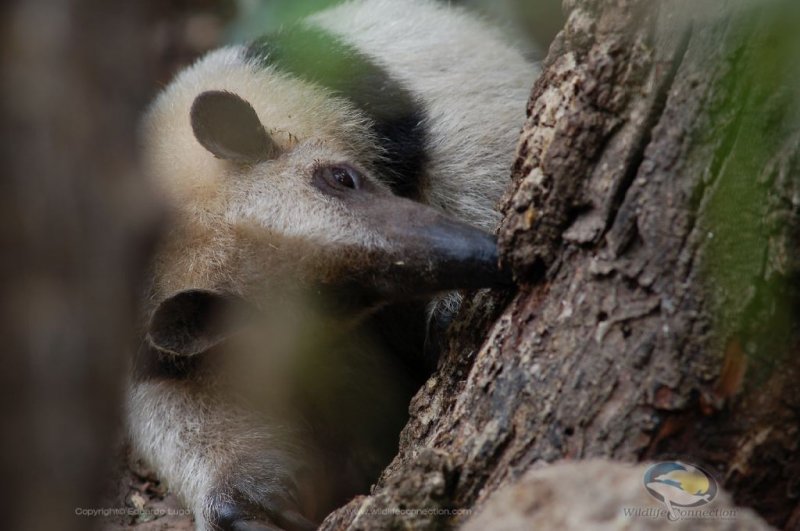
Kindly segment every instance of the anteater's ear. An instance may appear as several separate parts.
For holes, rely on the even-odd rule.
[[[240,298],[207,290],[187,290],[178,292],[161,302],[156,309],[150,321],[147,337],[151,346],[164,353],[181,356],[194,356],[207,351],[221,343],[242,327],[243,321],[246,317],[245,304]]]
[[[266,131],[252,106],[238,95],[224,91],[206,91],[197,96],[192,105],[190,113],[191,123],[194,134],[199,143],[218,158],[244,164],[251,164],[275,158],[279,153],[278,147]]]

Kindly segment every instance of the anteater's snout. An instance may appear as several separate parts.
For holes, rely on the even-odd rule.
[[[389,244],[388,256],[390,264],[387,270],[388,276],[383,279],[387,290],[398,294],[423,295],[439,291],[503,286],[511,283],[511,276],[498,265],[498,250],[496,238],[488,232],[452,218],[429,206],[394,196],[383,196],[374,199],[364,210],[375,228]]]
[[[500,268],[497,241],[494,236],[482,230],[440,215],[436,220],[424,229],[421,237],[422,243],[427,251],[432,276],[439,289],[480,288],[507,285],[511,280],[510,276]]]

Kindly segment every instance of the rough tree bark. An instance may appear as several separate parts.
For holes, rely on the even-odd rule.
[[[800,217],[800,122],[796,108],[797,7],[791,2],[751,2],[619,0],[564,0],[569,20],[548,53],[543,74],[533,89],[499,233],[504,256],[521,286],[516,294],[480,294],[463,310],[437,372],[411,402],[411,419],[401,436],[400,451],[371,492],[329,516],[323,529],[418,528],[448,526],[463,520],[441,509],[480,508],[491,493],[529,470],[560,459],[602,457],[629,462],[675,457],[708,468],[738,504],[753,507],[772,525],[790,530],[800,527],[798,425],[800,406],[800,331],[797,326]]]

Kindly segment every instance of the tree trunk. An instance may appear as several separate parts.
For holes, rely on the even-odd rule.
[[[0,332],[3,342],[3,366],[0,376],[2,430],[3,528],[80,530],[90,528],[94,522],[78,511],[96,507],[105,483],[120,422],[123,381],[127,362],[136,343],[136,307],[160,212],[137,172],[135,125],[150,88],[142,6],[93,0],[17,0],[0,5],[0,126],[2,169],[0,180],[0,248],[2,252]]]
[[[622,461],[677,459],[707,468],[740,505],[751,506],[776,528],[795,529],[800,525],[798,427],[800,407],[800,330],[797,326],[800,218],[800,123],[797,105],[798,7],[795,2],[720,2],[716,0],[564,0],[569,20],[552,46],[530,99],[499,233],[503,255],[515,274],[520,290],[513,294],[480,294],[464,307],[436,373],[414,398],[398,454],[368,497],[358,498],[326,519],[323,529],[421,528],[452,525],[463,520],[452,510],[480,508],[491,493],[520,477],[526,470],[562,459],[601,457]]]

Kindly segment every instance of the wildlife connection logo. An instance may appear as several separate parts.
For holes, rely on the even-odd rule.
[[[654,507],[623,507],[625,517],[658,519],[663,518],[673,521],[695,519],[718,519],[729,520],[737,517],[735,508],[718,508],[708,507],[717,495],[718,487],[712,475],[699,467],[676,461],[667,461],[654,464],[646,470],[643,476],[643,485],[649,495],[664,505],[664,508]]]

